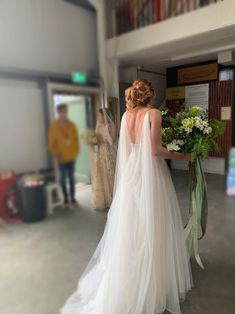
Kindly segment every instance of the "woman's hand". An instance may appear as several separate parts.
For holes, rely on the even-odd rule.
[[[97,145],[98,142],[97,139],[93,138],[89,139],[87,141],[88,146],[89,145]]]
[[[182,156],[181,160],[190,161],[192,162],[194,159],[193,154],[189,153],[182,153],[181,156]]]

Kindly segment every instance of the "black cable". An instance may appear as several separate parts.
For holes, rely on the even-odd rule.
[[[140,72],[144,72],[153,74],[162,76],[166,76],[166,74],[161,73],[149,70],[139,69],[137,69],[137,75],[139,71]]]

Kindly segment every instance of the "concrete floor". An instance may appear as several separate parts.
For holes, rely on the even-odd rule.
[[[105,213],[101,213],[90,210],[89,198],[90,192],[88,188],[84,188],[79,194],[80,208],[75,210],[67,209],[59,209],[53,216],[42,222],[33,224],[18,223],[13,225],[0,224],[0,314],[59,314],[59,309],[67,298],[76,288],[78,279],[90,258],[102,234],[106,218]],[[200,244],[201,256],[206,267],[205,271],[201,270],[193,261],[193,268],[194,288],[188,295],[187,299],[182,305],[182,314],[235,314],[235,247],[234,243],[235,239],[235,199],[225,198],[224,177],[212,175],[208,175],[209,195],[209,217],[207,234]],[[181,214],[186,215],[188,202],[187,183],[185,172],[174,172],[174,179],[181,206],[186,211]]]

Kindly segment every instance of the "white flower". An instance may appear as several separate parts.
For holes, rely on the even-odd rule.
[[[177,140],[176,143],[181,146],[185,143],[184,142],[183,140]]]
[[[210,130],[209,124],[207,119],[204,120],[200,117],[195,117],[195,125],[201,132],[202,130],[204,134],[208,134],[211,133],[212,130]]]
[[[210,134],[212,132],[212,128],[208,126],[209,127],[206,127],[203,131],[204,134]]]
[[[201,117],[195,117],[195,125],[198,129],[202,131],[204,128],[204,122]]]
[[[173,140],[171,143],[167,144],[167,150],[170,151],[178,151],[180,150],[180,146],[184,144],[185,143],[181,140]]]
[[[184,129],[187,134],[188,132],[188,134],[192,132],[192,128],[188,127],[185,127]]]
[[[171,143],[167,145],[167,150],[170,151],[176,151],[180,150],[180,149],[179,145],[172,143]]]

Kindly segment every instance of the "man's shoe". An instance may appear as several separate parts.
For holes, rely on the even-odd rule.
[[[74,206],[79,206],[79,205],[76,199],[74,197],[71,201],[71,204]]]
[[[67,207],[69,206],[69,201],[67,200],[64,201],[64,206]]]

